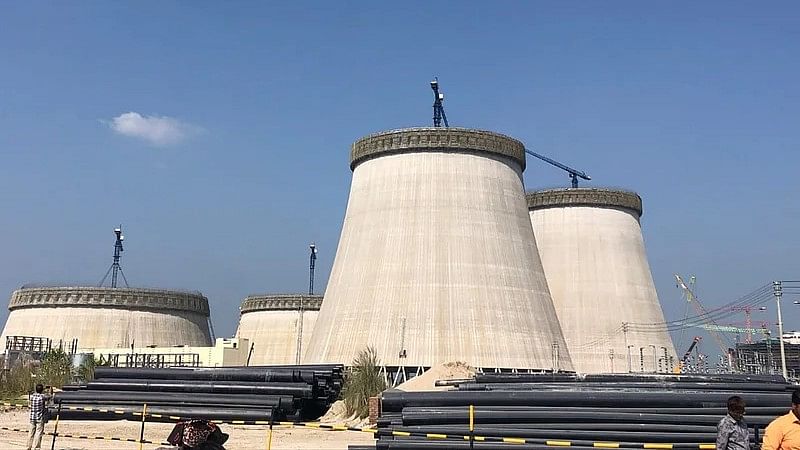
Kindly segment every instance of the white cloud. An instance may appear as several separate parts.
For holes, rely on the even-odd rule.
[[[127,112],[113,118],[108,124],[114,131],[122,135],[142,139],[156,146],[166,146],[179,143],[203,130],[199,127],[167,116],[153,116],[142,115],[136,112]]]

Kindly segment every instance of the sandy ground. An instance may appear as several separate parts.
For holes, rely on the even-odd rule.
[[[305,428],[276,427],[273,431],[271,449],[324,450],[347,450],[350,444],[368,445],[374,443],[373,434],[348,431],[329,431]],[[99,436],[138,439],[141,423],[130,421],[68,421],[59,423],[59,434],[68,434],[88,436]],[[437,380],[449,380],[471,378],[475,373],[474,369],[461,362],[449,362],[432,368],[424,374],[397,387],[403,391],[442,391],[450,388],[434,386]],[[266,449],[268,430],[266,426],[243,426],[222,424],[221,429],[230,436],[225,448],[229,450]],[[134,450],[139,448],[139,443],[102,440],[70,438],[59,436],[55,448],[65,450],[127,449]],[[28,429],[28,409],[12,409],[0,412],[0,427]],[[366,426],[366,421],[348,417],[344,410],[343,402],[335,403],[329,412],[322,418],[323,423],[345,424],[354,427]],[[25,450],[27,442],[27,433],[0,429],[0,450]],[[145,440],[163,442],[172,429],[173,424],[147,423],[145,427]],[[49,449],[53,436],[44,436],[43,448]],[[144,449],[155,450],[161,446],[154,444],[145,444]],[[46,432],[52,432],[54,425],[53,420],[46,425]]]
[[[375,442],[371,434],[346,431],[328,431],[305,428],[284,428],[274,428],[271,448],[276,450],[287,449],[295,449],[346,450],[350,444],[366,445]],[[116,437],[138,439],[140,423],[126,421],[69,421],[59,423],[59,434],[64,433],[78,435]],[[230,450],[266,449],[268,428],[264,426],[239,426],[222,424],[222,430],[231,435],[225,447]],[[126,450],[136,450],[140,444],[128,442],[66,438],[60,436],[56,442],[56,449],[83,450],[113,449]],[[0,450],[25,450],[27,442],[27,433],[0,430]],[[0,427],[28,429],[28,411],[17,409],[0,413]],[[145,427],[145,439],[155,441],[163,441],[172,429],[172,424],[147,423]],[[44,436],[42,447],[49,449],[53,436]],[[54,421],[50,421],[46,426],[45,432],[53,432]],[[153,444],[145,444],[144,449],[153,450],[160,446]]]

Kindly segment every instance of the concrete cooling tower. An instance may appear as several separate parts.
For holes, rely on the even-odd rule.
[[[249,339],[253,346],[253,353],[249,365],[296,364],[298,337],[300,330],[300,315],[301,301],[303,310],[302,338],[301,351],[307,349],[309,340],[322,304],[323,296],[315,295],[289,294],[291,295],[267,295],[249,296],[242,303],[240,309],[241,315],[236,337]]]
[[[663,328],[642,326],[641,324],[663,324],[664,316],[656,293],[645,250],[640,223],[642,200],[636,193],[607,189],[572,188],[540,191],[527,194],[530,217],[550,290],[576,371],[586,373],[657,371],[670,371],[670,363],[676,363],[675,352],[670,336]]]
[[[427,366],[450,361],[463,361],[480,368],[534,368],[571,370],[572,366],[546,283],[527,212],[522,179],[525,162],[524,144],[506,136],[486,131],[454,128],[414,128],[378,133],[359,140],[352,145],[350,164],[353,173],[350,194],[338,247],[321,310],[305,358],[306,363],[350,363],[358,353],[369,345],[376,349],[381,363],[390,366]]]
[[[79,349],[127,347],[188,345],[193,346],[211,346],[209,327],[209,307],[207,298],[199,293],[194,293],[149,289],[90,287],[46,287],[42,288],[23,288],[13,292],[9,306],[10,313],[0,339],[4,344],[6,336],[24,336],[47,337],[56,343],[61,341],[67,344],[77,337]]]

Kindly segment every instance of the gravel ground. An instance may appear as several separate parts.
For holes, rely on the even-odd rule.
[[[277,450],[288,449],[309,450],[313,449],[326,450],[346,450],[349,444],[369,444],[375,442],[371,434],[345,431],[327,431],[304,428],[274,428],[271,448]],[[129,421],[69,421],[59,423],[59,434],[64,433],[78,435],[116,437],[138,439],[141,424]],[[225,449],[232,450],[265,449],[268,430],[266,426],[239,426],[222,424],[221,429],[230,435]],[[136,450],[140,444],[128,442],[66,438],[60,436],[56,443],[56,449],[73,450],[97,450],[101,449]],[[4,430],[0,430],[0,450],[24,450],[27,443],[27,433]],[[0,413],[0,427],[28,429],[28,410],[12,410]],[[147,423],[145,427],[145,439],[155,441],[163,441],[172,429],[172,424]],[[49,450],[52,436],[45,436],[41,447]],[[53,432],[54,421],[50,421],[46,426],[45,432]],[[152,444],[145,444],[144,449],[153,450],[160,446]]]

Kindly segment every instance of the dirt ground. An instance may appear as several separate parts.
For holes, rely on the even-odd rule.
[[[275,450],[291,449],[306,450],[316,449],[325,450],[346,450],[350,444],[366,445],[375,442],[371,434],[347,431],[328,431],[305,428],[296,428],[277,427],[273,431],[271,448]],[[59,423],[59,433],[78,435],[115,437],[137,439],[139,435],[140,423],[128,421],[68,421]],[[266,449],[267,436],[268,430],[266,426],[243,426],[222,424],[221,429],[230,435],[226,448],[230,450]],[[96,450],[103,449],[136,450],[140,444],[129,442],[69,438],[58,436],[55,448],[67,450]],[[27,433],[4,430],[0,430],[0,450],[25,450],[27,442]],[[16,409],[10,411],[0,412],[0,427],[28,429],[28,410]],[[145,439],[162,442],[172,429],[172,424],[147,423],[145,427]],[[49,449],[53,436],[45,436],[41,447]],[[54,421],[50,421],[46,426],[45,432],[53,432]],[[155,450],[159,445],[145,444],[144,449]]]

